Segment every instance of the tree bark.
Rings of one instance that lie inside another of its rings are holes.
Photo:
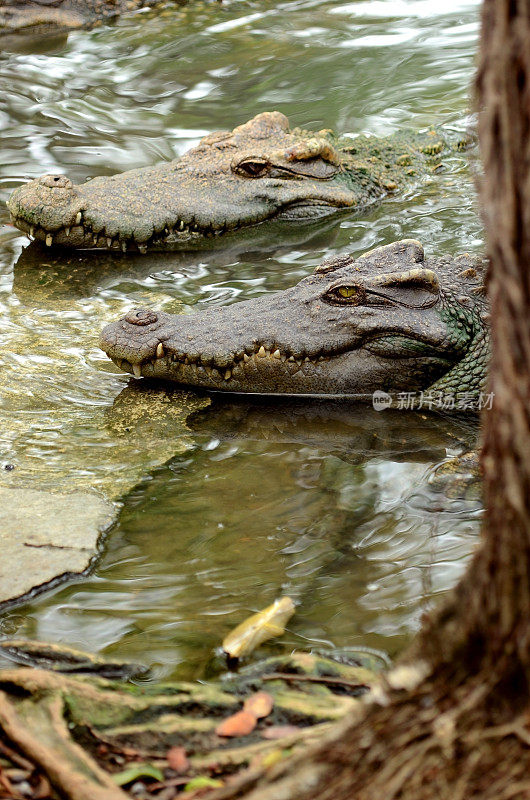
[[[401,664],[368,699],[364,707],[311,752],[266,771],[247,774],[239,783],[211,795],[216,800],[245,796],[246,800],[374,800],[446,798],[452,800],[530,798],[530,267],[530,0],[484,0],[476,91],[479,109],[479,138],[484,171],[480,187],[491,264],[487,287],[491,305],[492,353],[489,390],[494,393],[493,409],[484,412],[483,462],[486,510],[481,544],[466,573],[441,607],[424,620],[419,636]]]

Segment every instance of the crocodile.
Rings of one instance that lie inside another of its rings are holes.
[[[125,12],[155,5],[161,0],[0,0],[0,34],[25,33],[49,33],[93,26],[111,20]]]
[[[313,132],[290,127],[288,117],[277,111],[261,113],[233,130],[211,133],[180,158],[110,176],[99,176],[77,186],[65,175],[44,175],[15,189],[8,202],[12,224],[28,235],[51,246],[142,252],[149,250],[179,249],[216,244],[223,235],[275,220],[287,227],[318,221],[339,212],[363,210],[390,194],[402,193],[442,166],[442,158],[468,146],[472,138],[435,130],[394,134],[384,139],[367,136],[337,138],[329,129]]]
[[[484,390],[489,353],[488,311],[483,289],[484,265],[480,257],[465,256],[426,259],[422,245],[415,240],[403,240],[371,250],[357,258],[344,254],[322,262],[315,271],[290,289],[190,315],[174,315],[148,309],[137,309],[102,329],[99,345],[121,369],[138,377],[154,377],[213,390],[261,394],[350,395],[373,398],[373,392],[382,392],[391,397],[403,393],[428,393],[432,396],[448,398],[447,408],[452,408],[457,398],[467,398],[469,407],[477,403]]]

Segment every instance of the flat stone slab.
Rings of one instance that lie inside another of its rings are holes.
[[[20,488],[0,488],[0,603],[19,598],[35,588],[41,588],[56,578],[85,571],[96,553],[99,536],[116,519],[117,507],[94,493],[78,492],[67,494],[58,494]]]

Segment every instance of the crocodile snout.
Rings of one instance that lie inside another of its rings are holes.
[[[66,175],[44,175],[37,179],[37,184],[44,187],[52,189],[62,189],[73,190],[73,183]]]
[[[139,309],[128,313],[124,318],[124,321],[130,324],[138,326],[144,326],[156,323],[158,320],[158,316],[154,311],[150,310]]]
[[[170,318],[165,312],[139,308],[132,310],[119,320],[106,326],[101,333],[99,344],[102,350],[126,371],[132,371],[138,377],[140,373],[140,364],[147,361],[161,357],[164,353],[164,343],[167,339],[169,334],[168,322]]]
[[[51,245],[54,241],[60,244],[66,243],[72,233],[72,238],[81,238],[83,233],[82,220],[82,204],[73,183],[67,176],[47,174],[22,185],[15,190],[9,199],[7,204],[13,222],[20,230]]]

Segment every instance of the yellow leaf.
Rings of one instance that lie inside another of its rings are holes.
[[[284,752],[280,749],[276,749],[271,751],[265,755],[262,761],[262,767],[268,768],[273,766],[278,763],[285,758]]]
[[[282,597],[266,608],[248,618],[227,635],[223,642],[223,650],[232,658],[239,658],[250,653],[261,644],[269,639],[282,635],[285,630],[285,625],[294,613],[295,609],[292,599],[288,597]]]

